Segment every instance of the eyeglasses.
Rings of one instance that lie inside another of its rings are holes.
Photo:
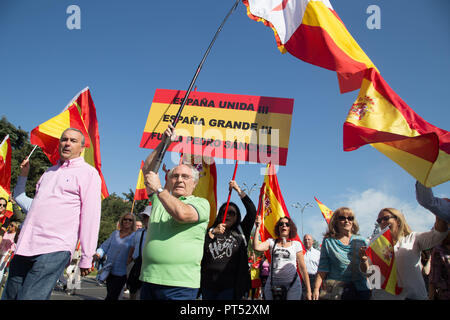
[[[392,218],[397,218],[394,216],[386,216],[379,218],[375,221],[379,224],[382,224],[380,223],[385,222]]]
[[[347,216],[349,217],[343,216],[338,216],[338,220],[341,221],[346,221],[346,220],[350,221],[354,221],[354,217],[352,216]]]
[[[290,227],[290,226],[289,222],[280,222],[279,225],[279,227],[281,227],[285,226]]]
[[[134,219],[126,218],[122,220],[122,221],[126,222],[124,221],[132,222],[133,220]]]
[[[181,178],[181,180],[185,181],[190,179],[193,178],[193,177],[187,174],[172,174],[171,177],[173,179],[178,180],[178,178]]]

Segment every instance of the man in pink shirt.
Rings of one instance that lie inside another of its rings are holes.
[[[64,131],[60,139],[59,147],[60,161],[44,173],[37,184],[35,198],[26,206],[27,216],[23,224],[17,244],[16,253],[11,262],[9,274],[2,298],[6,300],[42,300],[49,299],[55,283],[69,263],[79,238],[81,245],[82,254],[79,266],[83,276],[89,274],[92,269],[92,258],[97,246],[101,209],[101,180],[96,169],[85,162],[81,155],[84,148],[84,135],[77,129],[69,128]],[[25,170],[27,176],[28,170]]]

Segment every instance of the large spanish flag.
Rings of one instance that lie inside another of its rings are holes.
[[[183,154],[181,159],[182,163],[188,163],[194,166],[199,172],[199,181],[193,193],[193,195],[207,199],[210,205],[210,217],[208,225],[208,229],[213,224],[216,218],[217,214],[217,175],[215,162],[213,158],[196,155]]]
[[[7,202],[7,206],[5,216],[9,218],[13,215],[13,211],[12,204],[10,200],[11,190],[10,192],[11,176],[11,159],[12,151],[10,139],[9,135],[6,135],[0,145],[0,197],[4,198]]]
[[[149,199],[144,182],[144,177],[142,169],[144,164],[144,161],[141,161],[141,164],[139,172],[138,177],[137,183],[134,196],[134,200],[142,200]]]
[[[86,162],[96,168],[101,178],[102,184],[101,190],[103,199],[109,196],[109,192],[108,192],[104,177],[101,170],[100,138],[96,113],[96,109],[88,87],[86,87],[74,98],[69,106],[76,106],[80,113],[91,142],[90,146],[86,146],[83,156]]]
[[[39,146],[46,155],[52,164],[56,164],[60,158],[59,153],[59,140],[64,130],[68,128],[75,128],[81,130],[85,137],[85,144],[86,146],[90,145],[89,135],[88,135],[80,114],[76,106],[72,105],[56,116],[34,128],[30,134],[30,140],[31,144]]]
[[[68,128],[75,128],[81,130],[85,137],[85,148],[82,154],[86,162],[96,168],[102,180],[102,197],[103,199],[109,196],[105,181],[101,171],[100,143],[99,140],[98,125],[96,115],[96,110],[88,88],[86,88],[77,94],[61,113],[33,129],[30,135],[30,139],[31,143],[39,146],[47,156],[52,164],[56,164],[59,159],[59,140],[63,131]]]
[[[326,206],[320,201],[315,197],[314,198],[318,205],[321,212],[327,223],[328,225],[333,213],[333,211]]]
[[[279,219],[286,216],[290,217],[280,189],[274,165],[269,163],[266,168],[266,172],[263,184],[260,190],[260,195],[257,214],[261,215],[262,219],[261,218],[262,223],[260,230],[261,241],[263,242],[270,238],[276,239],[276,236],[274,232],[275,226]],[[299,241],[302,245],[303,249],[305,249],[300,238],[297,233],[293,240]]]
[[[242,0],[247,7],[247,14],[253,20],[262,22],[273,29],[279,50],[283,53],[288,52],[294,56],[306,62],[337,72],[341,93],[359,89],[365,69],[376,67],[352,37],[328,0]]]
[[[382,280],[381,288],[394,295],[399,295],[403,289],[398,286],[397,279],[397,271],[394,251],[394,247],[389,227],[389,226],[382,230],[378,236],[371,240],[367,249],[366,253],[374,265],[377,265],[380,269]]]
[[[432,187],[450,180],[450,136],[449,132],[431,125],[414,112],[389,86],[376,70],[370,69],[366,73],[357,99],[351,108],[344,124],[344,151],[352,151],[364,145],[369,144],[398,164],[417,180],[427,187]]]

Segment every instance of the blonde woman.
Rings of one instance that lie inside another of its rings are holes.
[[[106,300],[118,300],[122,289],[126,283],[127,277],[127,263],[129,250],[133,243],[134,237],[134,233],[136,230],[136,220],[134,215],[130,213],[124,213],[119,220],[119,230],[115,230],[108,239],[104,241],[94,256],[95,261],[101,259],[106,253],[107,257],[106,262],[102,269],[102,273],[106,273],[102,280],[106,280],[107,292]]]
[[[397,268],[397,277],[399,286],[403,288],[402,293],[395,297],[383,291],[378,298],[383,299],[399,299],[426,300],[428,296],[423,277],[422,278],[421,252],[425,250],[430,249],[438,245],[445,239],[448,232],[446,222],[436,217],[436,221],[433,229],[426,232],[413,232],[407,223],[405,217],[399,210],[392,208],[384,208],[379,212],[377,222],[382,230],[389,226],[394,245],[394,252]]]
[[[343,292],[339,299],[346,300],[368,300],[371,296],[371,292],[368,287],[366,277],[361,271],[366,271],[367,263],[360,258],[360,249],[368,244],[363,237],[358,235],[359,227],[354,214],[350,208],[342,207],[335,211],[329,223],[327,232],[325,234],[321,249],[320,259],[313,292],[313,299],[318,301],[322,284],[323,282],[331,286],[331,281],[326,282],[326,280],[335,280],[334,284],[339,280],[340,288],[336,292]]]

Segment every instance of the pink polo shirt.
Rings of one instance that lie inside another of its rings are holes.
[[[60,251],[74,252],[78,239],[80,239],[82,254],[79,266],[84,269],[92,266],[92,257],[96,250],[100,222],[101,208],[101,180],[96,169],[85,162],[81,156],[58,164],[48,169],[39,180],[36,187],[36,193],[21,230],[17,244],[16,255],[30,256]]]

